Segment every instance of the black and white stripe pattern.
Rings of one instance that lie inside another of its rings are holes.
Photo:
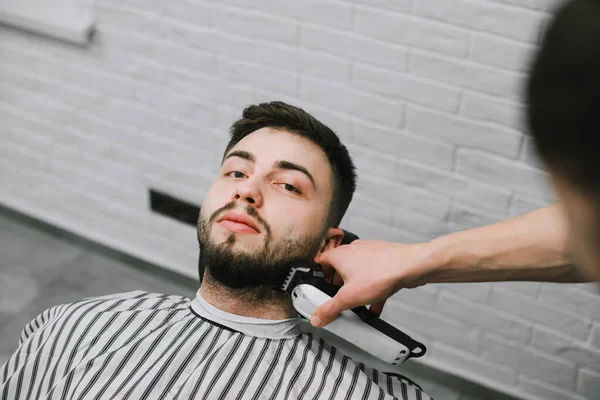
[[[191,300],[183,297],[137,292],[119,294],[86,299],[46,310],[24,328],[19,341],[19,348],[0,370],[0,400],[65,400],[220,399],[377,399],[428,400],[428,396],[413,384],[399,376],[389,376],[354,362],[328,343],[307,333],[284,339],[263,338],[240,333],[196,316],[190,308]]]

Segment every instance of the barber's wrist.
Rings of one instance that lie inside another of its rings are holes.
[[[426,284],[458,281],[462,280],[459,275],[461,275],[460,266],[465,264],[468,260],[456,261],[461,255],[459,251],[458,244],[454,234],[450,234],[436,238],[428,242],[421,244],[420,254],[421,254],[418,266],[419,275],[415,280],[416,286],[421,286]]]
[[[408,245],[404,244],[398,244],[398,260],[395,277],[398,288],[415,288],[430,283],[436,283],[435,278],[437,271],[445,265],[448,261],[446,256],[447,254],[443,249],[444,243],[435,241],[421,243]]]

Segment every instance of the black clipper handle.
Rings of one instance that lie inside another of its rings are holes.
[[[405,359],[414,358],[418,358],[423,356],[427,350],[425,345],[415,340],[405,333],[378,317],[376,314],[369,310],[364,306],[360,306],[351,310],[360,317],[364,322],[400,343],[406,346],[410,351],[410,355]]]
[[[361,320],[391,338],[407,347],[410,351],[409,356],[405,359],[414,358],[418,358],[423,356],[427,350],[425,345],[415,340],[408,335],[380,318],[374,313],[364,306],[360,306],[352,309],[353,312],[358,315]],[[324,278],[308,277],[302,281],[315,287],[331,297],[334,297],[340,287],[328,282]]]

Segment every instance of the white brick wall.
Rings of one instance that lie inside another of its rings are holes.
[[[558,0],[335,0],[319,1],[231,0],[216,2],[206,0],[158,1],[111,0],[95,3],[99,22],[95,43],[87,50],[0,26],[0,202],[95,240],[191,276],[196,276],[197,248],[194,230],[148,212],[147,188],[153,187],[194,202],[201,202],[213,176],[226,140],[226,131],[245,105],[278,98],[302,106],[338,131],[347,144],[359,168],[359,190],[343,225],[363,237],[415,243],[446,233],[522,214],[555,200],[524,128],[523,83],[543,28]],[[600,299],[590,285],[554,285],[527,283],[435,284],[397,293],[383,315],[427,343],[430,353],[421,361],[530,399],[593,399],[600,393]]]

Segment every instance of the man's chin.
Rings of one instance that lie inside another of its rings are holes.
[[[254,251],[258,250],[262,246],[265,244],[260,240],[260,236],[256,235],[249,235],[239,234],[228,232],[219,232],[213,236],[211,242],[216,245],[226,245],[232,249],[238,249],[248,251]]]

